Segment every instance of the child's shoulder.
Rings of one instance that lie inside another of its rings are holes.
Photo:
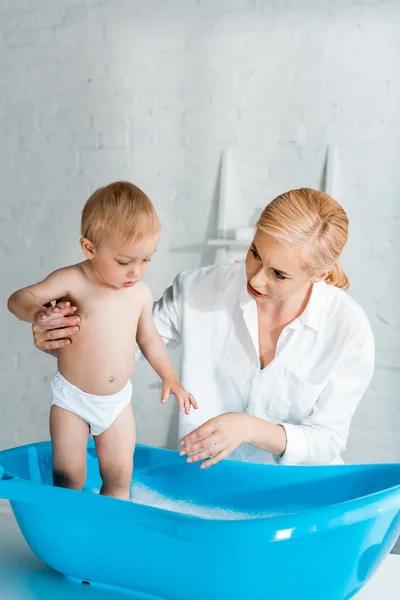
[[[84,272],[82,267],[82,263],[78,263],[73,265],[62,267],[50,273],[46,278],[55,278],[59,279],[70,278],[80,278],[84,277]]]
[[[136,297],[144,302],[149,302],[149,301],[153,302],[153,299],[152,292],[148,284],[141,280],[136,283],[134,287],[135,295]]]
[[[38,284],[59,292],[63,289],[65,294],[79,295],[81,290],[86,289],[87,285],[87,278],[80,263],[73,265],[62,267],[50,273],[43,281]]]

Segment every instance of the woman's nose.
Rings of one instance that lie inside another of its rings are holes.
[[[250,283],[253,287],[261,290],[266,287],[267,283],[266,277],[264,272],[263,271],[262,267],[260,267],[253,275],[251,279]]]

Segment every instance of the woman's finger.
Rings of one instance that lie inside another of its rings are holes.
[[[35,314],[33,322],[36,324],[41,325],[45,325],[49,324],[53,320],[54,320],[55,313],[53,312],[53,308],[49,308],[44,311],[40,311]],[[56,316],[59,317],[58,313]]]
[[[183,437],[180,442],[181,447],[185,448],[212,434],[216,431],[217,424],[216,423],[217,418],[213,418],[205,423],[189,434]]]
[[[67,339],[58,339],[60,340],[50,341],[44,341],[40,343],[35,343],[38,348],[45,351],[48,350],[55,350],[66,346],[71,344],[71,340]]]
[[[46,350],[57,349],[71,343],[70,337],[75,336],[79,331],[79,327],[75,326],[56,329],[54,327],[50,328],[43,327],[39,325],[33,325],[32,328],[34,342],[37,348],[41,350]],[[68,319],[67,322],[69,324]]]
[[[201,461],[206,459],[210,459],[212,457],[217,453],[218,453],[216,450],[212,451],[212,450],[208,448],[200,452],[194,453],[196,454],[191,454],[187,459],[188,464],[189,463],[193,463]]]
[[[33,323],[39,325],[46,322],[47,319],[48,321],[48,317],[44,311],[40,311],[35,314],[33,319]]]
[[[226,448],[211,458],[203,462],[200,466],[201,469],[206,469],[211,467],[215,465],[225,459],[231,452],[227,449]]]
[[[204,452],[207,454],[202,458],[206,458],[214,455],[216,452],[221,450],[221,446],[222,442],[217,436],[212,434],[210,437],[205,438],[198,442],[193,443],[187,446],[180,451],[180,455],[183,456],[187,455],[194,456],[199,456],[197,455]]]
[[[79,332],[79,328],[76,326],[72,327],[71,327],[56,329],[49,329],[46,336],[48,340],[56,340],[66,338],[70,336],[72,336]]]

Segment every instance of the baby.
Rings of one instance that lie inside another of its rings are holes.
[[[58,350],[58,370],[52,380],[52,404],[50,414],[50,429],[53,452],[53,475],[54,485],[82,490],[86,476],[86,448],[89,432],[94,436],[102,480],[101,494],[129,500],[136,435],[131,400],[132,388],[130,377],[134,363],[136,341],[146,359],[163,381],[162,402],[172,393],[177,397],[179,407],[188,414],[191,406],[198,408],[195,399],[180,384],[162,339],[155,328],[152,317],[153,300],[149,287],[142,281],[159,241],[160,225],[157,213],[150,199],[136,186],[127,182],[117,182],[99,189],[89,198],[82,212],[80,244],[86,260],[78,264],[59,269],[40,282],[17,291],[9,298],[8,307],[19,319],[44,326],[55,324],[59,318],[62,307],[72,306],[79,311],[81,319],[79,336],[74,337],[73,343]],[[62,299],[61,307],[45,307],[55,299]]]

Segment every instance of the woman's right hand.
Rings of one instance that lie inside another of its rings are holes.
[[[78,310],[68,302],[59,302],[55,307],[51,307],[44,311],[36,314],[32,329],[35,346],[40,350],[49,352],[70,344],[72,336],[79,332],[80,317],[74,313]]]

